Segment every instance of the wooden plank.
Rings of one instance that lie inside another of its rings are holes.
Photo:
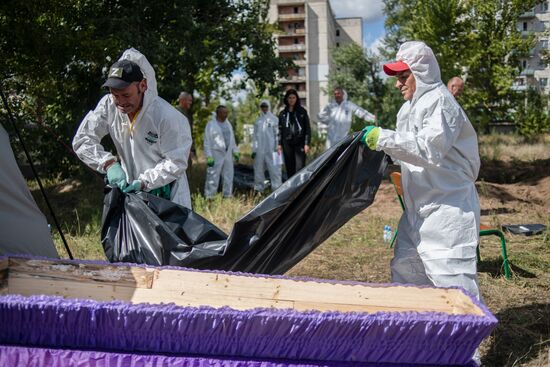
[[[184,292],[168,292],[142,288],[117,287],[112,285],[95,283],[88,283],[84,285],[80,282],[74,281],[63,281],[54,279],[21,277],[10,275],[9,280],[10,293],[29,296],[38,294],[60,296],[67,298],[90,299],[101,301],[110,301],[117,300],[138,303],[166,304],[171,303],[182,306],[209,306],[217,308],[225,306],[240,310],[245,310],[260,307],[285,309],[295,307],[291,302],[272,300],[252,299],[245,297],[211,297],[207,299],[203,296],[189,295]]]
[[[452,304],[456,311],[457,310],[464,311],[468,314],[483,316],[484,314],[480,307],[473,303],[471,299],[462,292],[457,290],[449,295],[452,297]]]
[[[423,312],[437,311],[452,314],[468,314],[472,312],[479,315],[482,311],[469,307],[464,307],[464,303],[452,304],[456,298],[453,294],[460,291],[429,288],[401,287],[397,286],[389,287],[370,287],[366,285],[352,285],[298,281],[289,279],[258,278],[223,274],[192,272],[168,270],[161,270],[156,274],[153,284],[153,289],[172,290],[178,290],[196,294],[203,294],[205,298],[217,295],[230,296],[243,296],[251,298],[284,300],[304,305],[310,305],[313,309],[324,310],[337,304],[342,309],[354,311],[370,307],[377,310],[385,308]]]
[[[9,273],[8,267],[9,263],[8,258],[3,258],[5,259],[0,259],[0,295],[7,294],[8,294],[8,271]]]
[[[376,287],[365,285],[338,284],[275,278],[268,278],[179,270],[112,266],[108,265],[78,264],[61,261],[33,260],[17,258],[9,258],[9,292],[28,295],[35,294],[50,294],[73,298],[86,298],[100,301],[117,300],[133,302],[168,303],[172,302],[184,306],[198,306],[205,305],[215,307],[227,306],[237,309],[247,309],[259,307],[294,308],[300,310],[376,312],[387,311],[441,312],[449,314],[466,314],[483,315],[483,311],[459,290],[394,286],[388,287]],[[29,284],[40,284],[46,287],[47,291],[38,286],[32,288],[32,292],[26,288],[25,282]]]
[[[53,279],[77,280],[87,282],[95,282],[138,288],[151,288],[154,276],[154,269],[137,267],[115,266],[91,264],[77,264],[61,260],[59,261],[39,260],[10,257],[9,262],[10,272],[27,274],[31,276],[47,277]]]

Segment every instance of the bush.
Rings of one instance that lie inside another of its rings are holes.
[[[544,95],[533,89],[529,89],[525,94],[523,103],[520,103],[515,116],[516,118],[516,124],[518,133],[529,140],[536,140],[541,135],[550,131],[550,117],[548,112],[549,100],[548,96]]]

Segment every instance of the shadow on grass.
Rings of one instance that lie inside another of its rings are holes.
[[[103,178],[90,172],[87,172],[77,178],[60,181],[53,181],[43,182],[48,200],[62,229],[72,235],[77,235],[83,231],[88,224],[100,222],[103,205],[103,197],[104,183]],[[54,227],[52,215],[46,204],[45,200],[37,185],[34,186],[31,192],[39,207],[46,217],[49,223]]]
[[[489,215],[504,214],[510,214],[517,213],[517,210],[503,207],[499,207],[501,208],[487,209],[481,209],[481,213],[479,213],[483,216]]]
[[[504,271],[502,258],[501,258],[483,260],[478,263],[478,272],[487,273],[493,278],[504,277]],[[509,264],[512,276],[527,278],[536,278],[536,275],[509,262]]]
[[[550,303],[538,303],[505,309],[495,315],[499,321],[497,328],[493,333],[493,343],[482,361],[484,366],[509,366],[524,365],[530,361],[539,360],[542,364],[546,358],[547,351],[550,344]]]

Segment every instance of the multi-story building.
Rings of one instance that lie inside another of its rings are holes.
[[[336,19],[330,5],[329,0],[270,0],[269,18],[270,22],[277,22],[280,27],[280,31],[276,36],[278,40],[278,51],[281,56],[293,59],[297,69],[288,70],[287,76],[279,81],[285,89],[293,88],[297,90],[303,105],[307,108],[311,119],[315,120],[318,113],[328,102],[330,97],[327,93],[328,81],[328,75],[333,67],[332,56],[332,51],[336,48],[352,42],[362,45],[362,18],[344,18]]]
[[[550,50],[549,46],[550,34],[550,18],[549,1],[543,1],[527,12],[523,13],[518,21],[518,28],[524,37],[535,36],[537,41],[535,46],[531,49],[528,56],[520,61],[522,69],[520,76],[516,80],[514,84],[514,90],[523,91],[531,87],[546,93],[550,93],[550,66],[545,63],[541,56],[544,51],[548,52]]]

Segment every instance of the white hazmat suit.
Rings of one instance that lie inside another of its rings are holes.
[[[171,201],[191,209],[190,192],[186,174],[187,162],[192,142],[190,127],[187,119],[166,101],[158,96],[154,70],[144,55],[131,47],[123,53],[120,60],[127,59],[138,65],[147,81],[147,89],[144,94],[143,105],[133,125],[127,115],[118,110],[111,94],[105,95],[99,102],[95,109],[85,116],[73,140],[73,149],[84,163],[101,173],[105,173],[105,163],[115,158],[113,154],[106,151],[100,143],[103,137],[109,133],[113,141],[128,181],[141,180],[147,192],[173,182],[171,189]]]
[[[205,128],[204,139],[204,151],[206,157],[211,157],[215,160],[213,167],[207,167],[205,187],[205,197],[212,198],[217,192],[221,174],[223,181],[223,197],[232,197],[234,168],[233,163],[233,154],[237,154],[239,151],[235,142],[234,132],[230,123],[227,119],[223,122],[218,122],[215,115],[213,118],[207,124]],[[227,125],[230,131],[230,139],[229,146],[227,146],[224,138],[222,129],[219,125],[223,123]]]
[[[480,206],[475,185],[480,166],[476,132],[462,109],[441,81],[439,65],[431,49],[422,42],[404,42],[397,54],[397,59],[408,65],[416,80],[416,90],[411,100],[406,102],[398,112],[396,131],[381,129],[376,150],[382,150],[400,163],[404,200],[406,209],[399,223],[397,243],[394,257],[391,263],[392,282],[433,285],[440,287],[461,286],[480,300],[476,271],[476,249],[479,239]]]
[[[348,96],[346,91],[342,89],[343,97],[343,101],[339,104],[335,101],[333,101],[324,107],[324,109],[318,114],[318,118],[320,121],[328,126],[326,145],[326,150],[340,141],[347,136],[351,128],[352,120],[353,115],[354,115],[368,122],[375,122],[375,117],[373,114],[358,106],[354,103],[348,100]]]
[[[281,179],[282,169],[281,165],[274,164],[273,153],[277,153],[278,139],[279,130],[278,123],[278,119],[271,111],[271,107],[269,101],[263,100],[260,105],[267,104],[268,108],[267,112],[260,111],[260,117],[255,121],[254,128],[252,150],[255,154],[254,165],[254,190],[261,192],[265,189],[264,185],[265,177],[265,167],[268,170],[271,183],[271,188],[275,191],[282,183]]]

